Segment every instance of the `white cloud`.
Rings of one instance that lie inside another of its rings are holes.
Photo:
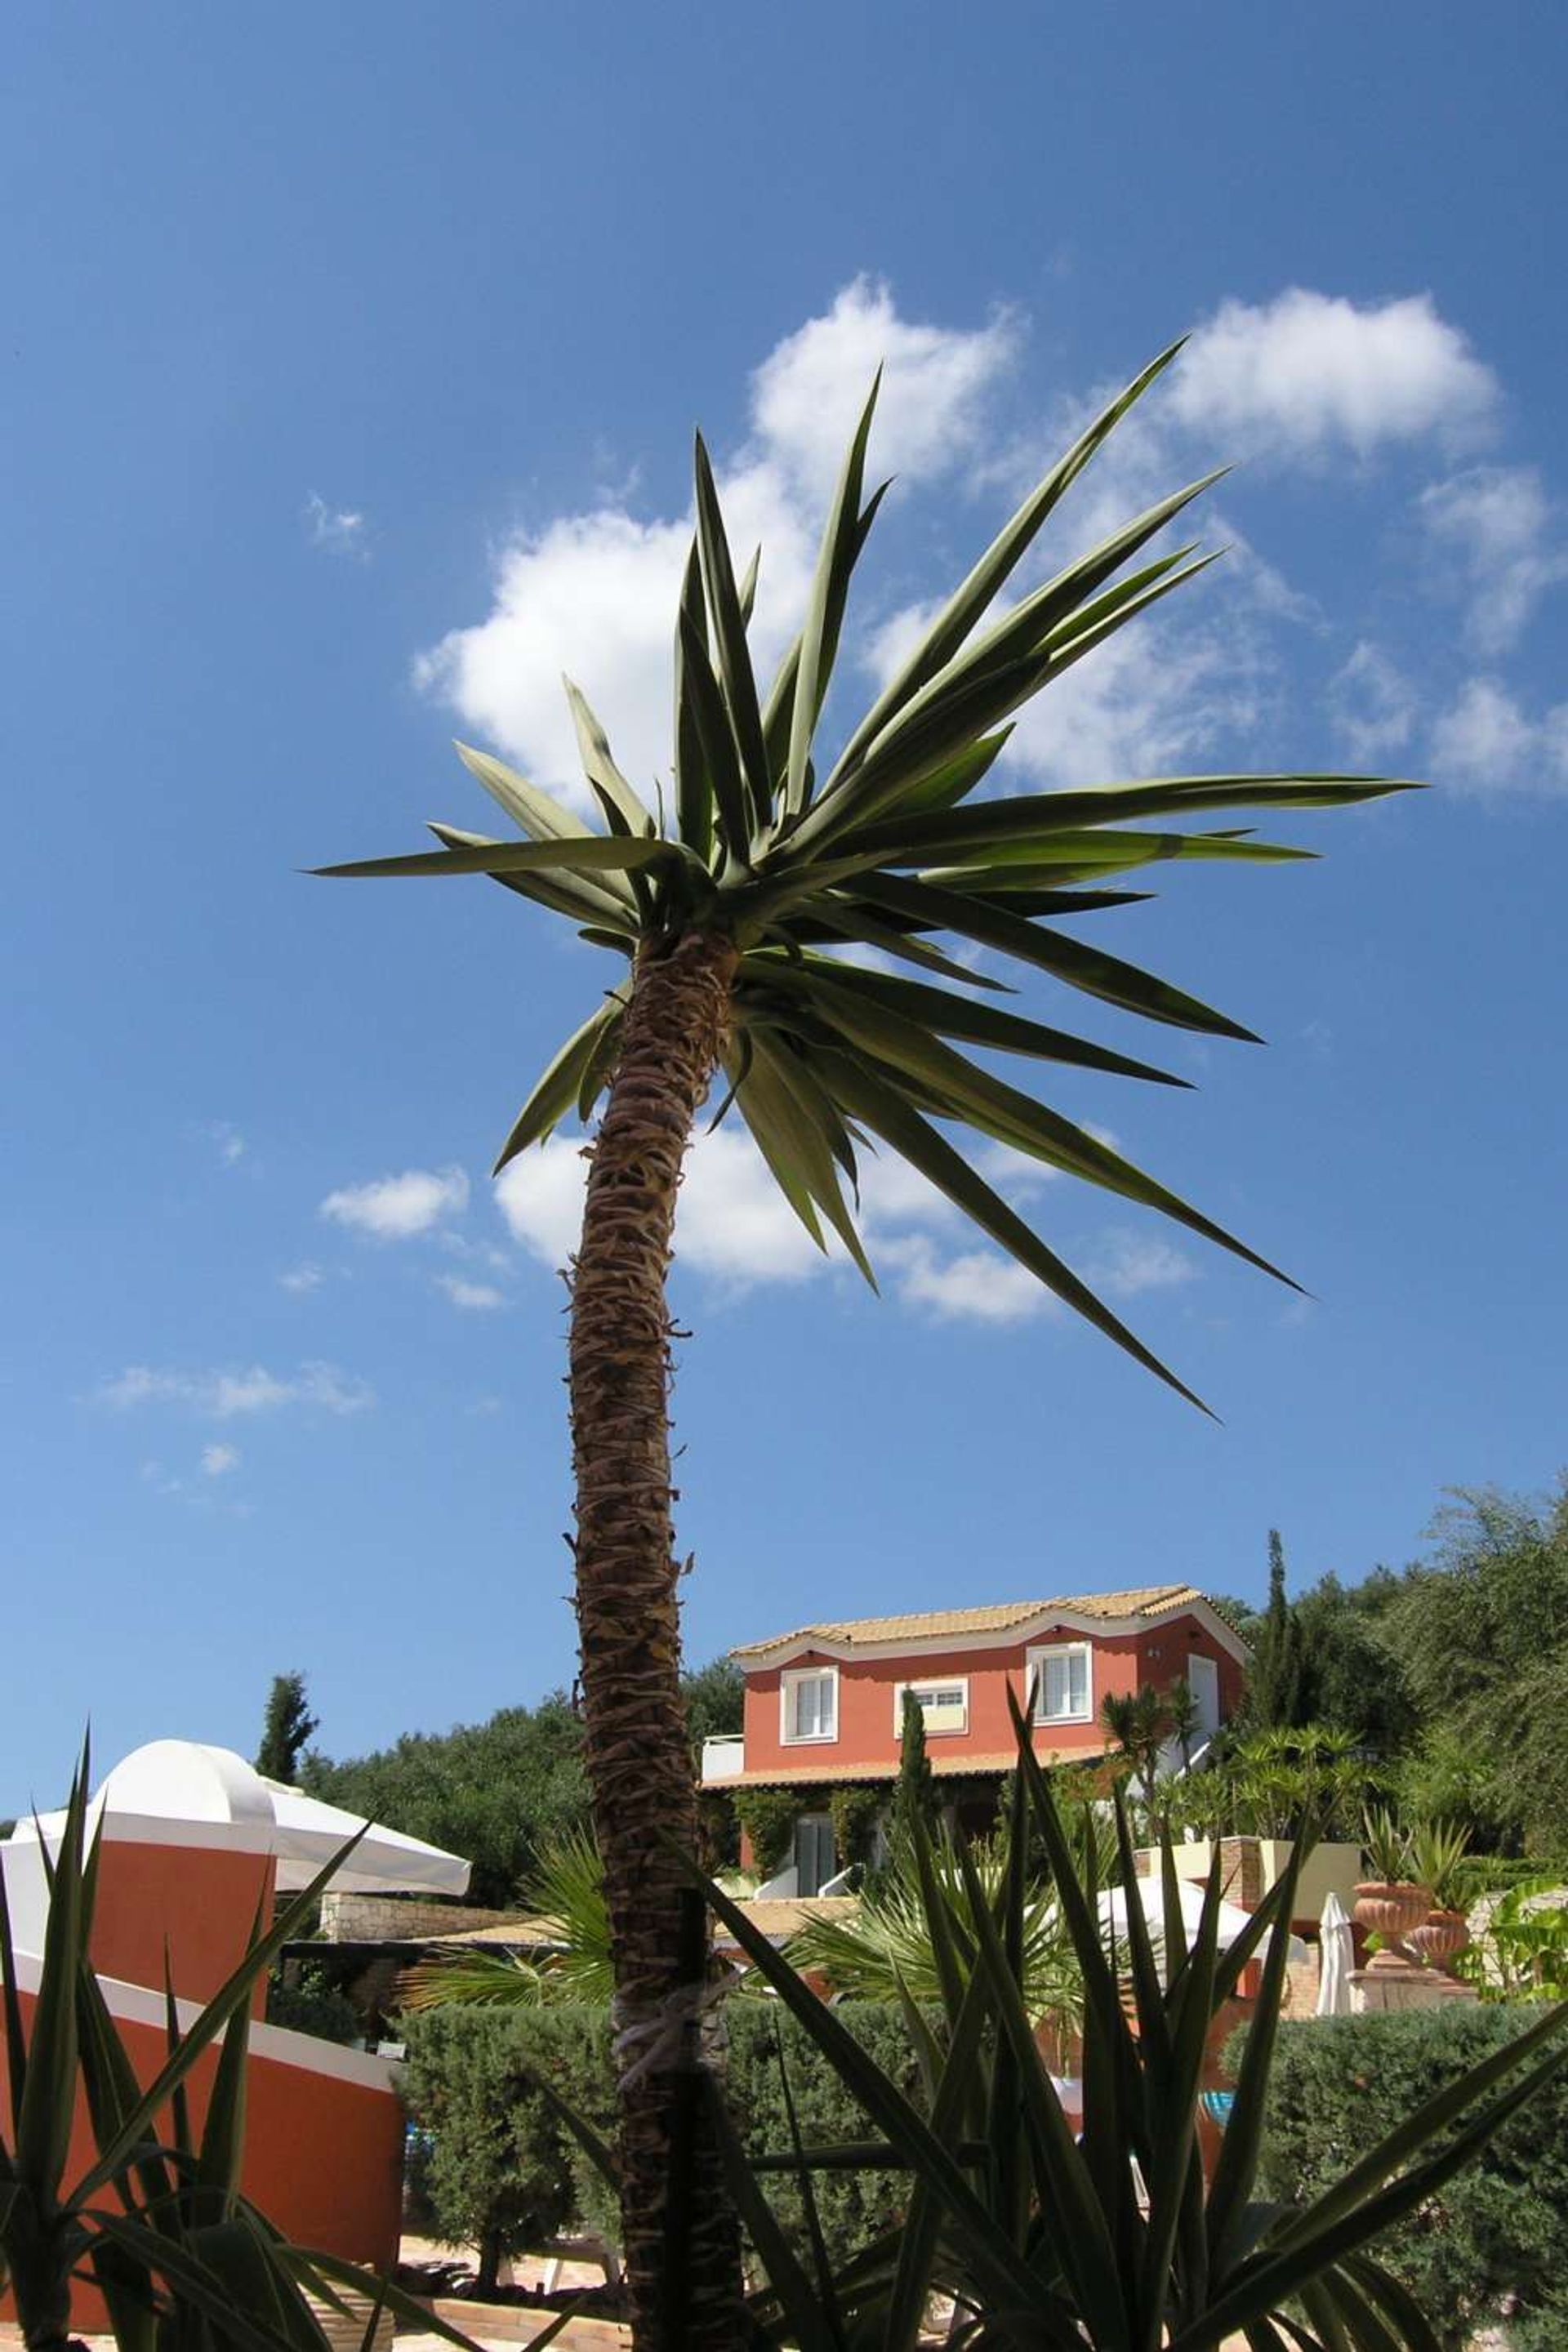
[[[462,1213],[468,1202],[468,1179],[458,1167],[437,1171],[413,1171],[333,1192],[321,1203],[321,1215],[380,1240],[406,1239],[432,1231],[447,1215]]]
[[[285,1271],[278,1277],[279,1286],[293,1295],[306,1295],[320,1287],[325,1279],[324,1271],[321,1265],[313,1262],[307,1261]]]
[[[1435,780],[1475,796],[1492,797],[1510,793],[1551,796],[1568,793],[1568,701],[1552,707],[1538,719],[1531,718],[1497,678],[1481,676],[1467,680],[1452,706],[1434,722],[1430,742],[1430,763]]]
[[[671,767],[671,648],[680,580],[692,533],[691,517],[642,519],[611,498],[511,538],[499,556],[488,618],[450,633],[416,662],[416,682],[448,701],[466,725],[550,788],[582,804],[585,791],[560,676],[574,676],[605,725],[623,770],[647,798]],[[721,494],[738,566],[760,545],[764,551],[751,646],[763,675],[784,651],[809,587],[826,489],[879,359],[888,362],[872,457],[907,479],[931,478],[973,450],[987,393],[1012,361],[1016,333],[1005,319],[970,331],[903,321],[886,286],[862,278],[842,290],[827,311],[780,343],[753,376],[750,438],[733,460],[719,467]]]
[[[1492,656],[1509,647],[1521,633],[1547,589],[1568,578],[1568,553],[1552,542],[1557,525],[1539,473],[1529,467],[1479,467],[1431,485],[1420,497],[1417,508],[1429,536],[1451,569],[1452,585],[1469,602],[1466,630],[1481,653]]]
[[[1413,733],[1418,707],[1415,688],[1385,654],[1371,641],[1362,640],[1333,679],[1329,691],[1334,720],[1352,760],[1360,767],[1373,767],[1407,744]]]
[[[298,1405],[344,1416],[367,1409],[375,1401],[369,1385],[325,1362],[308,1362],[291,1377],[279,1377],[259,1365],[245,1369],[191,1371],[133,1366],[100,1382],[98,1400],[118,1411],[155,1404],[182,1405],[208,1419],[227,1420]]]
[[[1072,784],[1173,772],[1255,730],[1271,688],[1270,665],[1248,628],[1245,614],[1237,614],[1229,629],[1175,629],[1151,618],[1099,645],[1092,656],[1068,669],[1019,712],[1006,756],[1031,778],[1045,785]],[[866,660],[879,688],[893,676],[931,616],[931,607],[917,604],[892,614],[868,641]]]
[[[1384,445],[1433,436],[1461,443],[1482,430],[1497,406],[1500,390],[1493,372],[1476,357],[1463,333],[1442,319],[1427,293],[1368,305],[1295,287],[1261,305],[1229,299],[1196,329],[1173,373],[1170,410],[1179,421],[1229,450],[1250,449],[1297,458],[1322,456],[1340,444],[1363,458]]]
[[[232,1474],[239,1465],[241,1458],[239,1449],[229,1444],[216,1443],[206,1446],[202,1452],[200,1465],[203,1475],[210,1479],[216,1479]]]
[[[474,1282],[458,1276],[444,1274],[436,1276],[437,1284],[454,1306],[463,1309],[480,1311],[499,1309],[505,1303],[502,1292],[492,1285]]]
[[[942,1256],[927,1236],[912,1235],[882,1246],[881,1256],[898,1268],[898,1296],[905,1304],[934,1313],[941,1319],[997,1324],[1016,1322],[1056,1309],[1056,1300],[1026,1268],[994,1250],[980,1249]]]
[[[997,1325],[1058,1311],[1055,1299],[1034,1276],[998,1250],[973,1244],[963,1214],[906,1161],[889,1151],[861,1154],[860,1229],[884,1290],[905,1306],[946,1320]],[[695,1142],[679,1198],[676,1236],[677,1263],[734,1294],[768,1283],[797,1283],[825,1272],[849,1273],[847,1257],[835,1238],[826,1255],[817,1250],[786,1204],[742,1127],[728,1123]],[[563,1267],[577,1247],[587,1164],[577,1139],[561,1136],[512,1161],[497,1182],[497,1198],[515,1239],[548,1267]],[[1111,1229],[1087,1252],[1086,1279],[1110,1295],[1125,1297],[1191,1279],[1194,1269],[1180,1252],[1158,1238]],[[988,1182],[1027,1212],[1029,1196],[1057,1180],[1056,1171],[1001,1146],[978,1148],[973,1160]]]
[[[749,1139],[729,1123],[698,1140],[689,1157],[679,1205],[678,1250],[682,1265],[732,1286],[806,1277],[825,1263],[783,1199]],[[558,1137],[512,1160],[497,1181],[497,1198],[514,1238],[545,1265],[559,1268],[576,1252],[587,1167],[578,1139]]]
[[[311,544],[332,555],[361,561],[368,560],[365,515],[357,511],[334,509],[317,493],[311,492],[306,502],[305,518]]]
[[[759,443],[817,502],[832,492],[852,430],[879,366],[884,370],[868,459],[872,474],[930,479],[945,472],[973,453],[981,432],[986,398],[1016,362],[1020,339],[1018,322],[1011,313],[998,314],[983,329],[963,331],[909,321],[900,317],[888,282],[862,276],[839,291],[829,310],[782,341],[752,377],[752,419]]]

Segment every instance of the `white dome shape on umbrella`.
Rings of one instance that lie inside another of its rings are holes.
[[[1102,1941],[1124,1953],[1128,1945],[1128,1895],[1122,1887],[1109,1889],[1098,1898]],[[1142,1911],[1151,1940],[1158,1951],[1163,1942],[1164,1902],[1163,1884],[1159,1878],[1139,1878]],[[1218,1906],[1217,1948],[1228,1950],[1250,1927],[1253,1915],[1222,1898]],[[1196,1934],[1204,1908],[1204,1888],[1189,1881],[1181,1881],[1179,1890],[1181,1918],[1189,1948]],[[1292,1934],[1289,1956],[1293,1962],[1305,1961],[1309,1956],[1305,1943]]]
[[[265,1779],[236,1751],[202,1743],[162,1739],[142,1746],[112,1769],[92,1798],[89,1827],[102,1822],[105,1838],[210,1847],[276,1855],[278,1890],[291,1893],[307,1886],[358,1831],[365,1833],[331,1882],[334,1889],[360,1893],[422,1892],[452,1897],[467,1891],[470,1864],[429,1843],[310,1797],[295,1788]],[[65,1818],[63,1811],[19,1822],[12,1839],[18,1847],[36,1841],[40,1830],[47,1845],[58,1845]]]

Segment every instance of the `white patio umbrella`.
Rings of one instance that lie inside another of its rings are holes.
[[[331,1882],[334,1888],[354,1893],[416,1892],[458,1897],[468,1889],[470,1864],[429,1843],[312,1798],[291,1786],[263,1780],[271,1797],[276,1826],[277,1885],[281,1893],[304,1888],[352,1836],[363,1828],[365,1835]]]
[[[155,1844],[163,1830],[172,1843],[192,1843],[275,1854],[279,1892],[296,1892],[307,1885],[359,1830],[366,1832],[331,1885],[353,1894],[418,1892],[456,1897],[467,1890],[470,1866],[466,1860],[392,1828],[372,1822],[260,1775],[236,1752],[207,1744],[169,1740],[153,1742],[135,1751],[110,1772],[93,1800],[91,1822],[103,1821],[108,1836],[140,1836]],[[46,1845],[58,1845],[66,1816],[57,1812],[18,1823],[11,1843],[21,1849],[42,1833]]]
[[[1321,1918],[1320,1954],[1320,1983],[1316,2011],[1319,2016],[1332,2016],[1350,2012],[1350,1975],[1354,1963],[1353,1942],[1350,1921],[1338,1895],[1331,1890],[1325,1901]]]
[[[1128,1900],[1126,1891],[1120,1887],[1106,1891],[1098,1898],[1102,1939],[1124,1953],[1128,1939]],[[1152,1941],[1158,1949],[1163,1940],[1164,1907],[1163,1883],[1158,1876],[1138,1880],[1142,1910]],[[1250,1927],[1252,1914],[1222,1899],[1218,1907],[1218,1949],[1228,1949]],[[1189,1947],[1196,1932],[1204,1908],[1204,1889],[1191,1881],[1181,1881],[1179,1890],[1182,1921]],[[1292,1934],[1289,1953],[1291,1961],[1303,1961],[1309,1957],[1306,1945]]]

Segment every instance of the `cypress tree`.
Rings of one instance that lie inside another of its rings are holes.
[[[292,1785],[297,1781],[300,1758],[320,1724],[308,1708],[305,1677],[298,1672],[279,1675],[273,1678],[267,1706],[260,1746],[255,1760],[255,1769],[265,1778]]]
[[[1246,1717],[1253,1730],[1299,1727],[1307,1718],[1302,1634],[1296,1611],[1287,1597],[1285,1559],[1279,1530],[1268,1530],[1269,1587],[1268,1602],[1248,1678]]]
[[[939,1810],[934,1774],[927,1754],[922,1710],[911,1690],[905,1688],[902,1703],[900,1768],[893,1798],[891,1833],[894,1846],[906,1844],[911,1835],[913,1821],[918,1817],[931,1832],[935,1828]]]

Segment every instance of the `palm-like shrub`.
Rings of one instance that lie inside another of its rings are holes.
[[[674,792],[656,811],[629,783],[578,688],[567,687],[598,831],[487,752],[461,757],[518,835],[506,840],[437,824],[437,852],[329,868],[350,876],[481,877],[563,918],[615,960],[613,979],[530,1093],[501,1150],[501,1164],[608,1097],[594,1145],[573,1286],[570,1383],[576,1485],[574,1549],[588,1770],[605,1870],[624,2048],[623,2208],[637,2342],[729,2347],[739,2321],[738,2241],[725,2208],[717,2151],[685,2093],[707,1963],[683,1916],[679,1854],[697,1851],[697,1804],[679,1701],[679,1559],[671,1524],[667,1276],[683,1157],[716,1073],[784,1194],[815,1240],[836,1242],[870,1278],[856,1216],[859,1155],[869,1147],[900,1155],[1055,1295],[1182,1394],[1192,1394],[977,1171],[944,1130],[952,1126],[1160,1213],[1270,1272],[1266,1260],[1090,1132],[962,1049],[1168,1085],[1170,1073],[998,1004],[999,982],[952,950],[999,956],[1089,998],[1199,1035],[1250,1038],[1238,1023],[1063,926],[1137,902],[1121,883],[1165,861],[1251,863],[1301,854],[1255,840],[1240,820],[1250,809],[1331,807],[1397,788],[1376,779],[1294,773],[1165,778],[1040,794],[985,791],[1019,709],[1210,562],[1193,547],[1148,551],[1207,484],[1176,490],[994,616],[1008,583],[1070,487],[1175,351],[1146,368],[1037,485],[936,615],[896,676],[835,745],[822,726],[854,571],[883,493],[865,490],[870,402],[851,441],[800,632],[771,683],[756,677],[747,635],[757,567],[737,572],[705,447],[696,446],[696,534],[676,615]],[[690,2165],[698,2242],[680,2250],[688,2307],[672,2302],[666,2199]]]
[[[531,2006],[543,2000],[595,2005],[609,2002],[613,1989],[609,1928],[602,1857],[591,1834],[578,1830],[551,1843],[542,1851],[539,1866],[520,1895],[520,1906],[545,1952],[542,1960],[479,1944],[455,1947],[426,1958],[400,1974],[397,1989],[401,2007],[415,2011],[453,2005],[497,2007]]]
[[[834,1995],[885,2003],[907,1997],[923,2007],[941,1999],[945,1961],[967,1979],[977,1963],[981,1931],[973,1916],[976,1899],[994,1909],[1008,1873],[1005,1834],[963,1856],[951,1837],[925,1841],[923,1870],[912,1836],[895,1863],[860,1899],[852,1917],[812,1917],[789,1939],[785,1953],[795,1969],[821,1975]],[[1020,1919],[1020,1980],[1026,2009],[1037,2025],[1048,2019],[1063,2028],[1076,2023],[1081,2010],[1081,1981],[1071,1941],[1047,1884],[1026,1885]]]
[[[1145,1807],[1152,1811],[1155,1802],[1158,1769],[1162,1748],[1172,1734],[1173,1718],[1166,1693],[1151,1685],[1144,1685],[1130,1694],[1107,1693],[1099,1709],[1101,1727],[1118,1748],[1137,1781]]]

